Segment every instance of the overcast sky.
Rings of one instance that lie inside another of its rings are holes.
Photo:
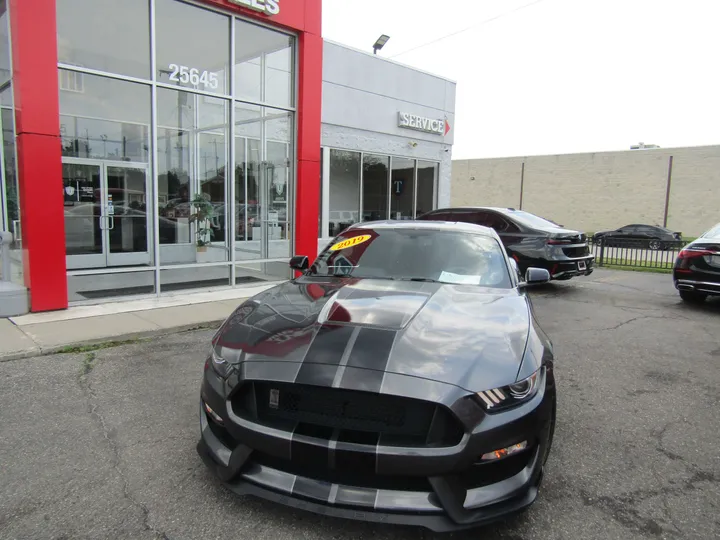
[[[720,0],[323,0],[323,37],[369,51],[382,32],[392,37],[379,54],[457,82],[454,158],[489,157],[622,150],[641,141],[666,147],[720,144]],[[460,33],[425,46],[421,46],[455,32]]]

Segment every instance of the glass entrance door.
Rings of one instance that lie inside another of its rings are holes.
[[[63,190],[65,213],[65,225],[67,268],[72,270],[120,266],[147,265],[151,264],[149,226],[150,208],[147,165],[143,164],[108,162],[64,158],[63,163]]]

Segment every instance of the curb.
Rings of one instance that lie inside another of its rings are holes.
[[[135,340],[146,340],[153,337],[160,337],[180,333],[198,330],[204,330],[218,327],[225,319],[216,320],[155,330],[151,330],[80,341],[48,347],[37,346],[30,349],[3,354],[0,354],[0,363],[29,358],[59,354],[72,354],[68,349],[78,347],[108,344],[109,347],[119,346],[125,344],[125,342]]]

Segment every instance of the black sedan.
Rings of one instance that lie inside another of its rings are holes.
[[[308,268],[308,257],[293,257],[290,265],[303,274],[244,302],[221,326],[210,344],[199,398],[201,437],[197,449],[204,461],[234,493],[252,495],[321,514],[375,522],[417,525],[440,531],[472,527],[523,510],[535,502],[553,437],[556,403],[552,345],[535,320],[524,286],[550,279],[547,270],[530,268],[523,280],[492,229],[469,225],[409,221],[368,223],[352,226],[333,241]]]
[[[596,244],[608,247],[619,247],[642,248],[653,250],[660,250],[669,249],[679,245],[682,241],[682,233],[678,232],[674,232],[667,228],[656,226],[640,224],[632,224],[609,231],[599,231],[593,235],[593,240]]]
[[[594,257],[590,252],[586,235],[578,231],[566,229],[561,225],[527,212],[510,208],[474,207],[459,207],[434,210],[419,217],[420,220],[429,220],[471,223],[492,228],[497,232],[508,253],[512,257],[523,272],[530,267],[544,268],[550,272],[552,280],[567,280],[575,276],[588,275],[593,271]]]
[[[674,284],[683,300],[689,302],[703,302],[709,296],[720,296],[720,222],[700,237],[683,248],[678,255],[674,266],[673,273]]]

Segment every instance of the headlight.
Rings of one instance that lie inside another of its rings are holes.
[[[510,385],[485,391],[477,392],[478,396],[488,412],[494,412],[512,407],[518,405],[531,399],[537,393],[541,379],[541,368],[527,378],[516,382]]]
[[[219,376],[223,378],[226,378],[228,374],[228,363],[222,355],[222,351],[223,347],[214,343],[211,347],[210,356],[210,362],[212,367]]]

